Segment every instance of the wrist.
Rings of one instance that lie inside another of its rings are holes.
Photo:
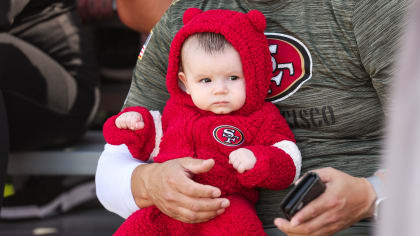
[[[134,170],[132,174],[131,183],[131,188],[134,200],[139,208],[144,208],[153,205],[153,203],[149,197],[146,185],[148,176],[150,176],[148,173],[153,169],[156,164],[155,163],[151,163],[149,164],[145,164],[137,166]]]
[[[375,220],[378,219],[381,207],[381,206],[386,198],[385,194],[384,185],[381,178],[375,173],[375,175],[366,178],[366,179],[375,193],[375,199],[371,207],[372,215],[371,215]]]
[[[365,186],[366,192],[365,196],[367,197],[366,200],[366,205],[367,205],[365,213],[364,213],[362,218],[370,218],[374,217],[375,207],[375,202],[377,197],[374,189],[370,182],[366,179],[368,178],[361,178]]]

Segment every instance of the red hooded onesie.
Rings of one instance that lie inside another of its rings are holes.
[[[230,205],[223,214],[207,222],[194,224],[184,223],[171,218],[162,213],[154,206],[138,210],[127,219],[114,235],[265,235],[262,225],[257,216],[253,206],[258,199],[257,187],[279,190],[288,187],[298,175],[300,167],[295,165],[296,157],[291,157],[290,153],[277,145],[283,141],[294,142],[293,134],[275,106],[271,103],[264,101],[272,75],[271,57],[264,32],[266,24],[264,15],[255,9],[245,14],[229,10],[211,10],[203,12],[195,8],[190,8],[184,14],[183,19],[184,25],[173,39],[170,50],[166,82],[170,97],[163,111],[162,120],[163,135],[159,147],[159,154],[154,158],[154,162],[163,162],[174,158],[190,157],[215,160],[215,165],[209,172],[193,176],[194,181],[215,186],[221,189],[222,195],[230,200]],[[246,85],[246,101],[242,108],[232,113],[223,115],[201,110],[194,105],[191,97],[179,87],[178,74],[182,44],[191,35],[200,32],[212,32],[222,34],[240,54]],[[104,127],[104,135],[107,142],[115,145],[126,144],[133,156],[144,161],[148,159],[155,146],[155,128],[153,118],[147,109],[139,107],[129,107],[120,112],[137,111],[142,114],[145,125],[143,129],[135,131],[117,128],[114,123],[118,115],[109,118]],[[258,160],[253,168],[240,174],[228,162],[230,153],[239,148],[246,148],[252,151]]]

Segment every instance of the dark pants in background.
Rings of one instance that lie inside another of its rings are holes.
[[[84,31],[72,1],[55,2],[42,1],[31,1],[15,19],[11,27],[6,31],[0,33],[0,88],[3,95],[9,125],[10,145],[11,150],[18,150],[61,145],[74,141],[86,131],[89,121],[93,118],[99,98],[97,87],[97,77],[95,53],[90,41],[89,35]]]

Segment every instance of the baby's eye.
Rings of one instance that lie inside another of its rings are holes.
[[[201,83],[207,83],[211,82],[211,79],[207,78],[204,78],[199,81]]]
[[[240,78],[237,76],[231,76],[230,75],[229,80],[236,80]]]

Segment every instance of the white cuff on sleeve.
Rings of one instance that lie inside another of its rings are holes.
[[[145,163],[132,157],[126,145],[114,145],[106,144],[98,162],[95,178],[96,186],[96,193],[99,200],[106,209],[119,215],[124,218],[126,218],[140,208],[135,203],[131,188],[131,177],[132,173],[137,166]]]
[[[288,154],[292,159],[294,163],[296,171],[294,180],[292,181],[294,182],[299,178],[301,170],[302,163],[302,159],[300,151],[295,143],[291,141],[285,140],[284,140],[272,145],[282,150]]]

